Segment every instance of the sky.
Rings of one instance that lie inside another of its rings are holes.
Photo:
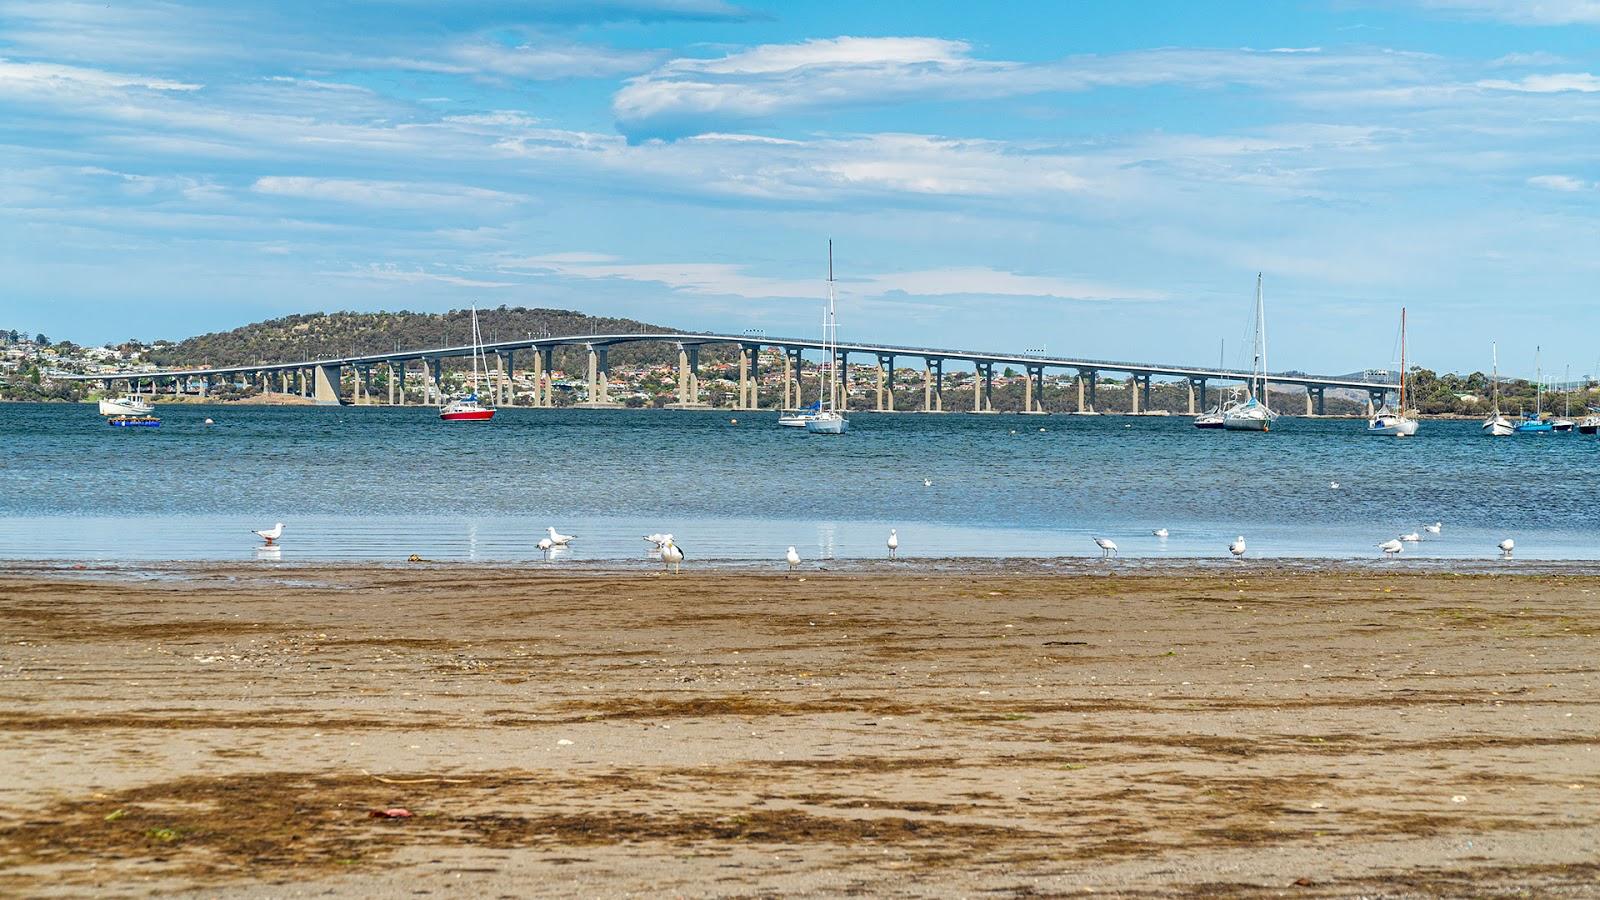
[[[1256,273],[1263,273],[1271,367],[1334,374],[1394,364],[1400,307],[1409,309],[1409,360],[1441,370],[1487,369],[1494,340],[1505,372],[1531,375],[1538,345],[1546,373],[1595,373],[1600,360],[1600,62],[1600,0],[1298,0],[1196,3],[1184,0],[976,3],[651,0],[157,2],[0,1],[0,325],[86,343],[180,337],[304,311],[552,306],[697,330],[815,336],[826,294],[827,240],[834,241],[841,339],[1164,363],[1248,365]]]

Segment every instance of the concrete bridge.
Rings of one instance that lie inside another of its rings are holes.
[[[1249,382],[1251,372],[1230,369],[1134,363],[1106,360],[859,343],[838,344],[835,365],[848,366],[851,357],[865,357],[877,363],[876,411],[895,412],[897,387],[891,375],[899,358],[921,360],[923,411],[944,412],[945,364],[969,366],[976,372],[970,412],[991,412],[994,369],[1010,367],[1024,371],[1024,411],[1041,413],[1046,370],[1069,370],[1075,373],[1078,412],[1093,412],[1100,373],[1127,374],[1133,381],[1131,411],[1149,410],[1152,378],[1187,382],[1189,414],[1206,406],[1210,382]],[[783,407],[799,406],[801,361],[806,351],[827,352],[818,340],[744,335],[677,333],[646,333],[528,338],[484,345],[484,353],[496,360],[492,391],[497,405],[515,405],[509,379],[518,353],[532,353],[535,407],[553,407],[552,360],[557,348],[583,348],[587,353],[587,407],[617,405],[609,396],[609,349],[624,344],[661,343],[676,347],[677,359],[677,408],[701,408],[699,351],[708,345],[728,345],[737,349],[738,389],[734,409],[759,409],[758,366],[762,348],[782,351]],[[371,387],[374,368],[388,369],[388,404],[405,405],[405,382],[414,366],[419,368],[426,402],[439,402],[443,359],[470,357],[474,348],[470,344],[306,361],[133,373],[68,376],[75,380],[103,382],[108,390],[121,381],[132,390],[150,381],[152,394],[166,381],[176,393],[198,378],[201,395],[211,390],[215,378],[245,379],[269,391],[274,380],[282,393],[298,393],[326,405],[340,404],[344,369],[354,372],[352,403],[377,402]],[[1269,375],[1268,382],[1274,386],[1292,385],[1305,389],[1306,415],[1322,414],[1327,389],[1363,390],[1376,405],[1393,386],[1390,382],[1287,373]]]

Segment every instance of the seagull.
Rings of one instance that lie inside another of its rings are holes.
[[[670,567],[674,574],[679,574],[679,568],[686,555],[674,542],[669,535],[661,547],[661,554],[664,565],[664,569]]]
[[[1332,490],[1336,490],[1340,489],[1340,485],[1337,481],[1333,481],[1329,483],[1329,488]]]
[[[1097,546],[1102,550],[1102,558],[1108,558],[1112,555],[1118,552],[1117,545],[1110,539],[1099,537],[1093,537],[1092,539]]]
[[[1399,535],[1399,540],[1412,543],[1421,541],[1421,535],[1417,532],[1413,532],[1406,534]]]
[[[644,541],[660,546],[666,539],[668,535],[661,533],[653,533],[642,537]]]
[[[795,546],[791,546],[787,548],[786,559],[791,572],[797,568],[801,561],[801,559]]]
[[[1169,537],[1169,531],[1165,527],[1156,529],[1152,532],[1154,536],[1164,539]]]
[[[548,527],[548,538],[551,543],[556,546],[565,546],[573,540],[575,536],[569,535],[565,535],[558,533],[554,527]]]
[[[1401,540],[1391,539],[1378,545],[1381,550],[1387,555],[1393,556],[1399,554],[1403,551],[1404,546]]]
[[[1515,545],[1514,540],[1508,538],[1499,542],[1498,547],[1502,553],[1503,557],[1508,559],[1511,558]]]
[[[893,559],[897,557],[899,542],[896,529],[891,529],[886,544],[888,551],[889,558]]]
[[[251,532],[263,539],[266,545],[270,546],[274,544],[284,531],[284,523],[278,522],[271,529],[263,530],[255,530]]]
[[[1430,525],[1425,525],[1423,530],[1430,534],[1437,535],[1441,533],[1442,529],[1442,522],[1437,522]]]
[[[548,538],[541,538],[536,545],[538,549],[547,553],[554,549],[556,545]]]
[[[1243,558],[1246,551],[1246,541],[1242,535],[1236,538],[1228,547],[1230,553],[1236,558]]]
[[[924,477],[923,482],[923,487],[931,487],[933,484],[932,479]]]

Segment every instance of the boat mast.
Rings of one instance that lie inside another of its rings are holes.
[[[1499,416],[1500,412],[1498,406],[1498,380],[1497,357],[1497,342],[1492,342],[1492,375],[1491,379],[1492,393],[1492,411],[1495,416]]]
[[[1399,407],[1398,412],[1403,418],[1406,410],[1405,380],[1407,371],[1405,354],[1406,346],[1406,310],[1402,306],[1402,315],[1400,341]]]
[[[1259,271],[1256,295],[1256,318],[1253,375],[1252,379],[1253,387],[1259,387],[1261,403],[1270,409],[1268,394],[1266,344],[1264,317],[1264,302],[1262,288],[1262,275]]]
[[[828,242],[828,305],[824,322],[824,343],[828,358],[829,385],[828,392],[828,408],[830,412],[836,411],[839,388],[835,301],[835,294],[831,238]]]
[[[1540,364],[1540,358],[1541,348],[1536,344],[1536,416],[1542,419],[1542,370]]]

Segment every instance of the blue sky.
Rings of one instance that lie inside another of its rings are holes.
[[[1273,367],[1338,373],[1393,362],[1399,306],[1410,308],[1412,359],[1442,369],[1485,368],[1495,338],[1506,370],[1531,374],[1536,343],[1549,370],[1596,371],[1600,314],[1600,0],[1285,0],[1281,3],[1093,2],[1011,3],[1003,16],[969,3],[788,3],[697,0],[196,3],[0,2],[0,324],[87,342],[186,335],[300,311],[544,304],[700,329],[808,335],[817,330],[827,238],[835,239],[843,338],[1169,362],[1244,358],[1256,271],[1265,273]]]

